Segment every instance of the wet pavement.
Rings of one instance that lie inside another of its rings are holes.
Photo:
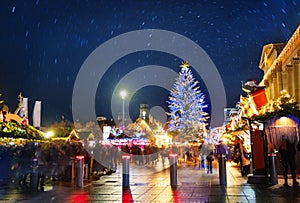
[[[21,188],[12,183],[8,185],[2,185],[0,191],[0,202],[23,202],[21,203],[41,202],[46,203],[51,202],[55,202],[59,203],[64,202],[152,202],[241,202],[274,202],[278,203],[291,202],[300,202],[300,187],[296,186],[284,187],[282,177],[278,177],[278,184],[274,185],[260,184],[251,184],[247,183],[247,177],[242,177],[239,169],[234,162],[227,162],[227,186],[220,185],[217,162],[214,160],[214,168],[212,174],[207,174],[204,169],[199,169],[198,166],[185,164],[178,165],[177,174],[177,187],[173,189],[170,185],[170,171],[168,167],[161,164],[154,166],[147,165],[139,166],[132,164],[130,166],[130,187],[124,190],[122,186],[122,169],[120,166],[117,171],[111,175],[102,176],[97,180],[93,180],[85,181],[82,188],[76,187],[75,182],[48,182],[45,187],[44,191],[32,191],[28,188]],[[289,182],[291,185],[292,181],[290,178]]]

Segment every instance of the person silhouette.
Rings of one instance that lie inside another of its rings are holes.
[[[222,156],[223,155],[227,155],[228,153],[227,154],[227,149],[223,142],[223,140],[219,140],[219,143],[216,148],[216,155],[219,160]]]
[[[296,179],[296,160],[295,162],[296,149],[295,145],[291,143],[286,135],[283,135],[281,144],[279,148],[279,150],[281,157],[281,161],[283,168],[283,174],[285,182],[284,181],[284,186],[288,186],[288,170],[290,166],[291,175],[292,173],[293,185],[295,186],[299,185],[299,184]]]

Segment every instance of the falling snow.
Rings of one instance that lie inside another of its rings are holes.
[[[232,106],[235,102],[238,95],[242,93],[239,82],[251,78],[261,79],[262,73],[258,66],[262,49],[265,44],[273,42],[286,42],[300,23],[300,9],[299,1],[249,1],[242,3],[238,1],[190,1],[186,3],[179,1],[139,1],[135,2],[109,1],[37,1],[3,1],[0,8],[1,20],[0,45],[4,52],[0,55],[1,69],[5,71],[0,77],[0,94],[3,87],[11,87],[5,97],[15,98],[18,90],[23,88],[18,81],[23,81],[27,88],[21,91],[34,98],[38,88],[42,99],[51,97],[46,101],[53,102],[57,93],[66,97],[62,101],[58,111],[70,111],[63,108],[71,102],[73,85],[79,70],[86,59],[95,49],[107,41],[123,33],[140,29],[161,29],[178,33],[198,44],[210,57],[218,69],[227,92],[228,105]],[[146,52],[126,55],[110,67],[113,71],[107,71],[108,84],[99,83],[100,103],[110,105],[110,92],[125,74],[141,66],[156,64],[171,68],[177,72],[180,61],[185,59],[167,54]],[[149,39],[145,44],[150,48],[154,45],[153,41],[154,35],[150,34]],[[44,115],[63,113],[68,115],[71,112],[48,112]],[[177,39],[173,38],[171,43],[176,45]],[[109,86],[104,91],[100,88],[106,85]],[[15,78],[7,77],[13,74]],[[95,72],[90,75],[96,77]],[[120,43],[116,43],[116,47],[118,47]]]

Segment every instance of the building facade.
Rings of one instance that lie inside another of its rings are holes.
[[[300,25],[298,27],[291,37],[287,43],[269,44],[264,46],[263,49],[260,61],[259,68],[264,71],[264,75],[259,85],[264,87],[265,85],[269,99],[277,99],[280,95],[281,90],[285,90],[292,96],[294,96],[299,106],[300,103]]]

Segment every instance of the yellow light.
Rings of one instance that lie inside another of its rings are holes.
[[[179,66],[182,68],[188,68],[190,66],[188,62],[187,61],[183,61],[181,65]]]
[[[53,131],[49,131],[45,133],[45,136],[47,139],[53,137],[54,133]]]

